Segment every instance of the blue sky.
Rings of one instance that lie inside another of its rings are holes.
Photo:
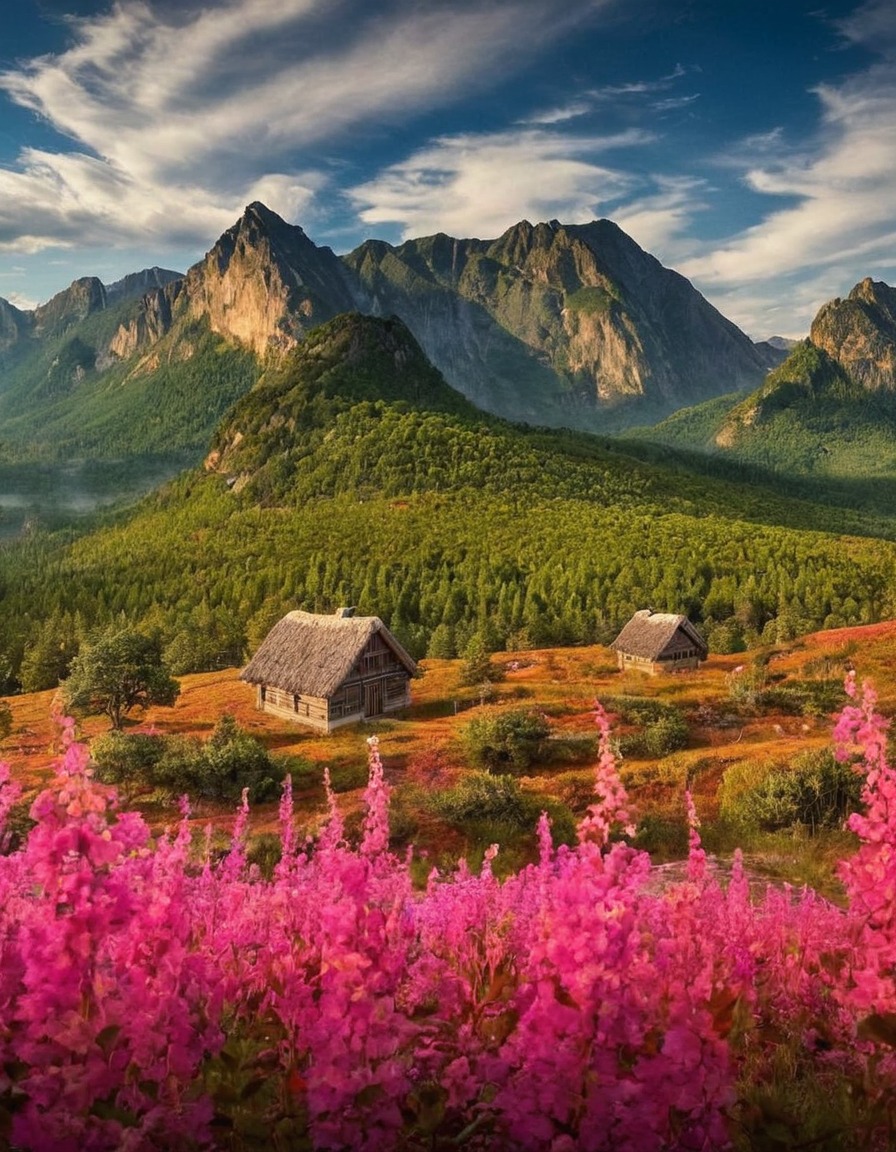
[[[896,284],[896,9],[891,0],[468,0],[165,0],[16,0],[16,22],[6,21],[0,48],[0,295],[24,308],[43,301],[83,274],[108,281],[154,263],[182,270],[201,256],[252,200],[260,199],[321,243],[343,253],[370,235],[394,242],[435,232],[491,238],[519,220],[612,218],[645,248],[687,276],[716,306],[753,336],[804,336],[818,306],[867,275]]]

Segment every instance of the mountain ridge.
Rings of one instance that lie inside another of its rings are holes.
[[[662,265],[609,220],[582,225],[519,222],[495,240],[459,239],[440,234],[395,246],[371,239],[341,258],[259,202],[254,202],[185,275],[150,268],[108,286],[85,276],[30,314],[0,305],[0,356],[17,358],[17,410],[32,413],[12,426],[38,430],[42,419],[28,406],[60,391],[45,385],[49,369],[39,350],[51,340],[78,340],[74,353],[62,348],[63,365],[74,357],[75,367],[64,383],[73,421],[80,389],[111,371],[116,380],[135,381],[193,357],[195,324],[257,357],[259,373],[270,359],[286,355],[316,326],[350,310],[400,316],[445,379],[480,407],[513,420],[602,431],[639,416],[663,414],[701,397],[760,381],[775,354],[758,348],[678,274]],[[95,324],[89,338],[80,335],[78,326],[115,308],[125,309],[108,337]]]

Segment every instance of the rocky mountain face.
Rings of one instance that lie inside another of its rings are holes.
[[[536,419],[548,402],[572,416],[632,402],[666,411],[721,392],[758,384],[767,369],[781,359],[777,352],[759,348],[719,313],[680,275],[663,267],[612,222],[603,220],[584,225],[519,223],[495,241],[456,240],[443,234],[395,246],[368,241],[344,259],[359,279],[370,312],[401,315],[445,377],[478,404],[505,415]]]
[[[845,300],[837,298],[823,306],[812,323],[810,337],[813,344],[826,352],[863,388],[870,391],[896,391],[896,288],[866,278],[854,287]]]
[[[193,361],[206,333],[258,358],[257,370],[289,353],[318,325],[352,311],[402,320],[446,382],[485,410],[521,421],[605,430],[637,419],[643,422],[708,397],[759,384],[780,353],[757,346],[713,308],[683,277],[665,268],[608,220],[581,225],[519,223],[494,241],[433,236],[396,246],[371,240],[341,259],[260,203],[253,203],[184,276],[155,266],[106,286],[95,278],[84,278],[29,314],[0,304],[0,354],[16,371],[4,377],[6,408],[16,413],[65,395],[69,423],[77,419],[77,396],[111,372],[128,386],[157,372],[178,370]],[[40,426],[38,417],[20,422],[22,429]],[[216,387],[201,373],[198,388]]]
[[[110,303],[124,300],[137,298],[156,288],[161,288],[174,281],[182,278],[183,273],[154,266],[136,273],[130,274],[106,286],[107,299]]]
[[[30,326],[30,315],[14,306],[4,299],[0,297],[0,354],[4,353],[17,343]]]
[[[746,396],[685,408],[649,431],[650,438],[680,447],[718,453],[778,472],[834,478],[896,475],[896,289],[867,278],[854,287],[846,299],[836,299],[822,306],[811,325],[810,338],[797,344],[778,368]],[[879,490],[865,499],[883,499]]]
[[[42,337],[55,335],[79,323],[93,313],[104,309],[107,305],[107,289],[97,277],[84,277],[74,281],[69,288],[59,293],[48,302],[36,308],[31,315],[31,325],[34,336]]]
[[[249,205],[241,218],[184,277],[147,293],[137,314],[119,329],[110,347],[114,355],[124,359],[158,340],[180,320],[207,319],[213,332],[235,340],[262,357],[271,352],[284,352],[295,346],[310,329],[357,305],[343,265],[329,248],[318,248],[298,226],[289,225],[259,202]]]

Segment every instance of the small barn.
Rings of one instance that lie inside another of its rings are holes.
[[[701,661],[707,659],[708,651],[706,643],[685,615],[656,612],[648,608],[636,612],[610,646],[617,652],[619,669],[636,668],[653,675],[661,673],[696,669]]]
[[[273,627],[239,678],[257,687],[257,707],[274,715],[327,732],[345,724],[394,712],[410,704],[410,680],[417,670],[415,662],[378,617],[355,616],[352,609],[340,609],[332,616],[292,610]]]

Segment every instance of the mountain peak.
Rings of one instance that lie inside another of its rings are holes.
[[[822,306],[812,323],[810,336],[811,342],[825,351],[844,368],[855,381],[867,390],[896,391],[896,289],[882,282],[866,277],[855,286],[845,300],[837,298]]]

